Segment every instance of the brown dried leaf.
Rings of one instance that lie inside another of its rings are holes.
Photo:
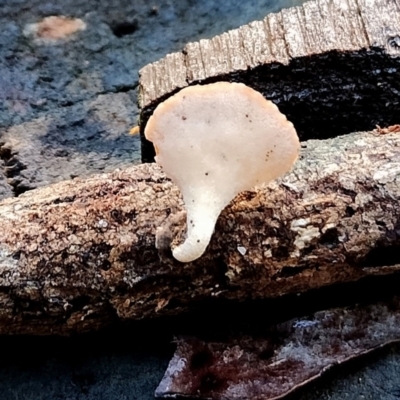
[[[383,128],[382,128],[378,125],[376,125],[376,130],[375,128],[374,133],[376,133],[380,135],[383,135],[391,133],[400,133],[400,125],[398,124]]]
[[[316,378],[332,366],[369,352],[390,342],[400,340],[400,297],[396,297],[390,302],[352,308],[336,309],[319,312],[309,318],[295,319],[272,327],[264,337],[255,337],[243,336],[234,338],[226,342],[207,342],[192,338],[179,340],[175,354],[156,392],[156,397],[171,398],[179,396],[201,399],[226,400],[267,400],[278,399]]]

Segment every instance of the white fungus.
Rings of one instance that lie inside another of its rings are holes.
[[[201,256],[209,243],[219,214],[239,192],[250,189],[259,184],[268,182],[286,173],[297,159],[300,146],[298,137],[293,126],[272,102],[268,101],[258,92],[242,84],[236,83],[219,82],[212,84],[187,87],[157,106],[145,129],[145,137],[154,143],[156,153],[156,161],[182,192],[187,214],[187,237],[184,242],[173,249],[173,257],[182,262],[190,262]]]
[[[239,253],[243,256],[246,254],[247,250],[246,248],[242,246],[238,246],[237,249]]]

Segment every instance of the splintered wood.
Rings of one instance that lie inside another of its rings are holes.
[[[377,133],[377,134],[384,135],[390,133],[400,133],[400,125],[396,124],[398,125],[394,125],[387,127],[382,128],[378,125],[377,125],[375,130],[373,131]]]

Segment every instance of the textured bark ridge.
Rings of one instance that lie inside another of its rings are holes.
[[[114,320],[138,319],[183,313],[200,300],[217,298],[239,300],[276,297],[322,287],[338,282],[355,281],[365,276],[390,274],[400,270],[400,134],[379,135],[368,132],[353,134],[324,141],[312,140],[304,143],[301,157],[293,171],[277,183],[240,194],[221,214],[208,250],[198,261],[188,264],[182,264],[173,259],[168,250],[157,250],[155,246],[156,227],[163,227],[164,236],[156,239],[168,243],[172,235],[167,228],[183,208],[178,190],[153,163],[86,179],[75,179],[34,191],[0,203],[0,333],[33,333],[38,334],[79,332],[96,329]],[[178,233],[186,228],[178,224]]]
[[[338,132],[342,134],[356,131],[373,129],[377,123],[383,126],[398,123],[398,113],[400,101],[400,81],[397,76],[400,66],[400,0],[314,0],[306,3],[302,6],[283,10],[279,13],[266,16],[264,20],[254,22],[210,39],[187,44],[182,52],[169,54],[165,58],[146,66],[140,71],[139,94],[139,105],[141,109],[142,161],[152,161],[154,154],[152,145],[144,139],[143,132],[148,119],[157,105],[180,89],[188,85],[224,80],[242,82],[263,93],[265,97],[273,101],[295,126],[302,140],[334,137]]]

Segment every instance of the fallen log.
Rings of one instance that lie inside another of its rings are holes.
[[[306,291],[340,282],[356,281],[365,276],[392,274],[400,270],[400,135],[396,133],[380,134],[366,131],[323,141],[311,140],[303,143],[302,155],[292,172],[279,181],[239,195],[221,214],[209,248],[201,258],[190,264],[182,264],[173,259],[169,247],[169,241],[185,230],[184,223],[170,224],[182,210],[182,201],[177,189],[154,164],[146,164],[85,179],[75,179],[32,191],[0,203],[0,333],[65,334],[97,329],[115,320],[131,320],[178,314],[188,310],[195,303],[205,299],[224,299],[239,300],[269,298]],[[157,239],[162,248],[156,249],[156,230],[159,226],[163,235]]]
[[[170,54],[158,61],[147,65],[140,70],[139,93],[140,121],[142,145],[142,161],[147,162],[153,161],[154,153],[152,144],[145,140],[143,133],[148,119],[158,104],[184,87],[195,84],[205,84],[222,80],[244,83],[260,92],[268,99],[274,102],[294,125],[302,141],[314,138],[324,139],[351,132],[374,129],[377,124],[384,126],[397,124],[400,100],[400,81],[397,74],[400,69],[400,0],[314,0],[267,16],[261,21],[257,21],[214,37],[187,44],[182,51]]]

